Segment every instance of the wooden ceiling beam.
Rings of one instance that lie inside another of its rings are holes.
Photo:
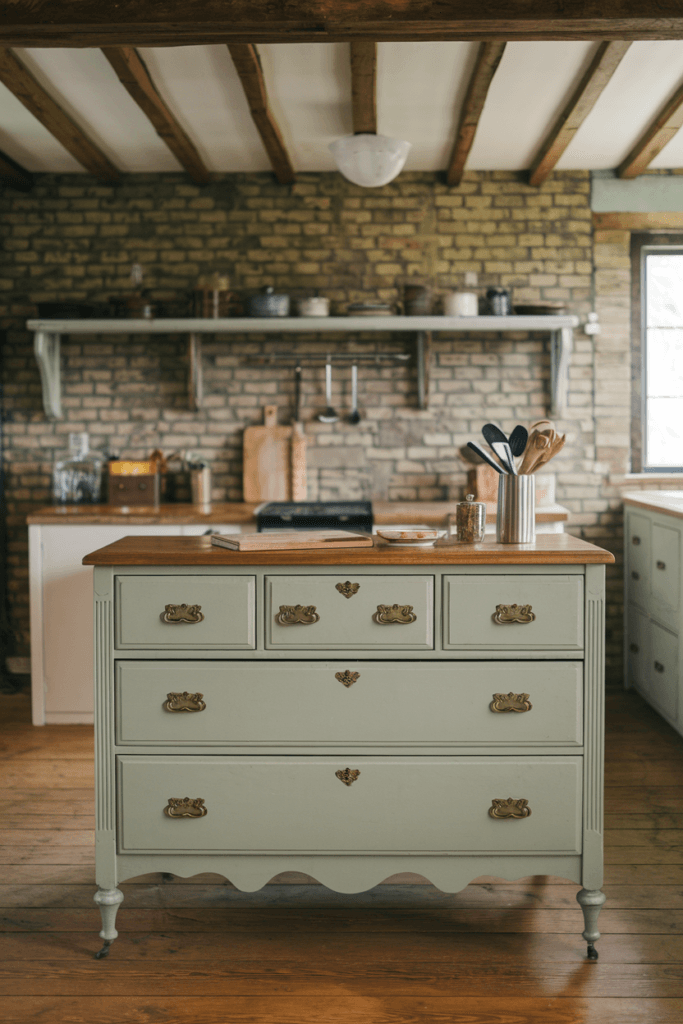
[[[295,179],[295,173],[279,128],[269,108],[264,78],[257,50],[250,42],[241,44],[229,44],[228,48],[244,91],[254,123],[261,137],[276,178],[280,184],[291,184]]]
[[[82,166],[100,180],[107,183],[117,182],[121,178],[118,170],[84,132],[48,93],[10,49],[0,47],[0,80],[33,115]]]
[[[631,44],[626,41],[610,41],[600,43],[595,56],[572,96],[545,140],[531,167],[529,174],[529,184],[537,186],[547,179],[592,109],[616,70]]]
[[[480,44],[478,54],[462,108],[457,135],[446,173],[446,178],[448,186],[458,186],[462,180],[466,161],[472,147],[489,88],[506,47],[506,42],[487,42]]]
[[[477,6],[469,0],[421,0],[420,4],[399,0],[293,0],[275,5],[272,0],[158,0],[122,0],[108,5],[99,0],[13,0],[0,6],[0,42],[9,46],[97,47],[118,45],[141,46],[172,46],[217,43],[244,43],[373,40],[538,40],[683,39],[683,13],[679,0],[660,0],[647,6],[642,0],[534,0],[489,0]]]
[[[124,87],[152,124],[160,138],[167,146],[195,184],[202,185],[209,183],[211,176],[195,146],[178,122],[158,92],[145,64],[135,49],[128,47],[103,47],[102,52],[111,65]]]
[[[617,170],[617,176],[622,179],[632,179],[643,173],[654,159],[677,133],[683,125],[683,84],[678,89],[666,104],[639,140]]]
[[[376,78],[377,74],[377,42],[370,40],[357,40],[351,42],[350,48],[352,98],[352,120],[354,133],[377,134]]]
[[[0,183],[18,190],[26,192],[30,191],[33,186],[33,178],[31,174],[4,153],[0,151]]]

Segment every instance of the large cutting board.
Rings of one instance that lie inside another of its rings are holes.
[[[243,498],[244,502],[281,501],[290,500],[291,456],[291,426],[277,426],[277,407],[269,405],[264,407],[264,425],[245,427],[243,439]]]

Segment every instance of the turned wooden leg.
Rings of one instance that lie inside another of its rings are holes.
[[[106,889],[100,888],[93,898],[100,909],[102,924],[102,929],[99,934],[104,941],[102,949],[96,953],[96,958],[101,959],[108,955],[111,944],[118,935],[115,925],[115,921],[118,908],[124,898],[123,894],[118,888]]]
[[[600,890],[593,890],[581,889],[576,897],[583,910],[585,931],[581,934],[588,944],[587,953],[588,960],[598,960],[598,954],[594,944],[600,939],[600,933],[597,928],[598,917],[601,909],[606,900],[605,894]]]

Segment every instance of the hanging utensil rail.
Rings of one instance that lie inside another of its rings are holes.
[[[308,363],[326,363],[328,359],[332,362],[361,362],[370,363],[388,360],[399,363],[409,362],[412,357],[410,353],[386,353],[378,352],[365,354],[353,353],[341,353],[332,355],[311,353],[304,355],[277,353],[254,356],[245,356],[241,358],[241,362],[250,364],[267,365],[276,362],[290,361],[298,365],[304,365]]]

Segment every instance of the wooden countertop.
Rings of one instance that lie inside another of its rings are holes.
[[[668,490],[660,491],[638,491],[628,492],[623,495],[624,504],[673,516],[679,518],[683,518],[683,491]]]
[[[210,537],[187,537],[163,536],[127,537],[85,556],[82,564],[113,566],[134,565],[197,566],[298,565],[447,565],[492,564],[605,564],[614,562],[614,556],[608,551],[568,534],[539,535],[534,544],[500,544],[492,540],[472,545],[450,544],[427,548],[393,548],[379,538],[375,538],[373,548],[252,552],[239,552],[212,545]]]
[[[45,506],[27,516],[28,525],[118,525],[122,523],[133,525],[203,525],[253,525],[256,503],[225,502],[212,504],[211,512],[202,512],[201,507],[187,503],[174,503],[162,504],[158,508],[141,506],[126,508],[104,505]],[[372,502],[375,524],[381,526],[425,524],[439,527],[445,526],[448,514],[454,513],[457,502],[440,501],[428,502],[378,502]],[[537,509],[536,518],[537,523],[566,521],[569,516],[568,510],[559,504]],[[495,504],[487,507],[487,522],[495,522]]]

